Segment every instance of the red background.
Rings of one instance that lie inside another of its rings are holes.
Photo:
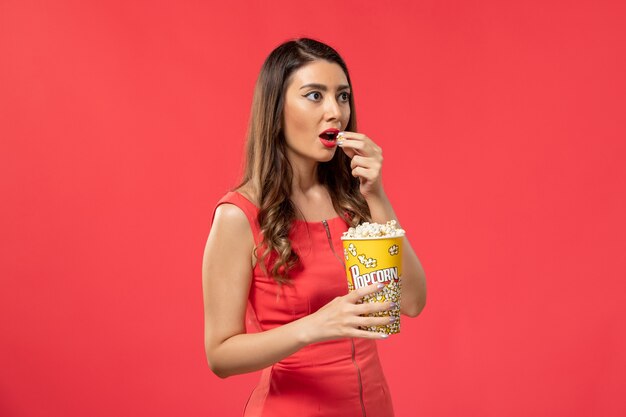
[[[490,1],[314,2],[296,6],[294,1],[265,2],[109,2],[3,0],[0,4],[0,182],[1,189],[0,410],[1,416],[238,416],[259,374],[220,379],[211,374],[204,357],[200,263],[214,203],[239,179],[244,137],[254,83],[263,59],[276,45],[292,37],[311,36],[331,44],[343,55],[351,71],[361,130],[385,150],[384,180],[388,194],[426,269],[429,291],[427,307],[418,319],[404,319],[402,333],[378,344],[398,416],[625,416],[626,403],[619,399],[626,386],[626,255],[626,249],[625,5],[624,1]]]

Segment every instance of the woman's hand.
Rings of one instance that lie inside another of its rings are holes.
[[[343,149],[347,156],[351,158],[352,175],[360,179],[360,192],[366,198],[373,195],[378,196],[383,195],[382,178],[382,164],[383,160],[382,153],[382,149],[378,146],[369,138],[363,134],[352,132],[341,132],[337,140],[337,145]]]
[[[344,296],[337,297],[314,313],[302,319],[305,323],[305,344],[346,337],[357,337],[373,339],[384,339],[389,335],[359,329],[359,327],[374,326],[382,326],[392,323],[395,318],[389,317],[364,317],[360,315],[390,310],[394,307],[392,302],[356,304],[366,295],[382,290],[382,284],[373,284],[366,287],[360,288]]]

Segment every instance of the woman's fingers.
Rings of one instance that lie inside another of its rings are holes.
[[[355,310],[356,314],[360,315],[364,315],[371,314],[379,312],[388,311],[395,307],[394,303],[390,302],[364,302],[366,303],[359,304],[355,306]]]
[[[382,157],[368,157],[359,155],[355,155],[350,162],[351,164],[351,168],[359,167],[370,168],[379,168],[382,164]]]
[[[369,181],[373,181],[378,178],[380,172],[374,169],[361,167],[357,167],[352,170],[352,175],[355,177],[362,178]]]
[[[388,334],[370,331],[364,330],[356,329],[347,336],[349,337],[355,337],[362,338],[379,340],[388,338]]]
[[[360,327],[384,326],[395,322],[395,316],[385,316],[383,317],[359,317],[355,324]]]
[[[384,285],[379,283],[375,283],[370,285],[356,289],[345,296],[351,304],[356,304],[360,300],[367,295],[369,295],[377,292],[384,288]]]
[[[373,303],[366,302],[360,303],[365,296],[374,294],[384,288],[384,284],[376,283],[368,286],[357,289],[342,297],[337,298],[318,311],[316,314],[322,314],[331,323],[336,323],[327,329],[329,330],[337,326],[331,333],[335,335],[330,337],[356,337],[374,339],[379,339],[386,338],[387,334],[364,330],[363,328],[378,326],[384,326],[393,322],[389,316],[370,317],[365,315],[384,311],[388,311],[394,307],[393,303],[389,302]]]
[[[347,139],[350,140],[365,141],[370,140],[365,134],[354,132],[347,131],[343,131],[338,133],[337,139],[340,141]]]
[[[370,156],[376,153],[377,146],[373,143],[373,141],[363,134],[352,132],[341,132],[338,138],[337,145],[342,148],[347,155],[352,158],[356,155],[361,155]]]
[[[363,134],[352,132],[341,132],[337,143],[351,160],[351,175],[360,179],[360,190],[363,195],[369,195],[370,193],[380,191],[382,186],[380,181],[383,161],[382,153],[382,149],[378,146],[369,138]]]
[[[364,141],[356,139],[344,138],[337,142],[338,146],[339,146],[344,149],[352,149],[357,151],[361,151],[365,149],[366,145]]]
[[[367,143],[359,140],[350,139],[346,139],[338,142],[338,146],[351,158],[353,158],[358,155],[365,156],[372,156],[376,154],[371,151]]]
[[[360,166],[365,167],[369,166],[368,159],[364,157],[359,155],[355,155],[351,160],[351,169],[353,169]]]

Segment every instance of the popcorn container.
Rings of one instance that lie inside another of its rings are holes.
[[[362,302],[382,302],[391,301],[396,303],[396,307],[391,310],[369,314],[368,316],[375,317],[395,316],[397,320],[393,323],[382,326],[369,326],[362,329],[387,334],[395,334],[400,332],[400,311],[401,293],[400,280],[402,272],[402,248],[404,231],[397,229],[403,233],[399,236],[355,237],[342,236],[342,240],[348,285],[350,291],[376,283],[382,283],[385,287],[375,293],[364,297]]]

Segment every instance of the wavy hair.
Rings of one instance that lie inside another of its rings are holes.
[[[263,238],[255,248],[255,254],[264,272],[271,275],[279,284],[289,283],[288,272],[298,266],[299,257],[292,247],[288,235],[296,215],[296,208],[290,198],[293,174],[292,168],[287,157],[287,147],[283,132],[283,113],[286,85],[292,73],[311,62],[319,59],[338,64],[343,69],[352,91],[352,86],[346,64],[337,52],[329,46],[313,39],[301,38],[283,43],[271,52],[264,62],[255,86],[247,137],[246,161],[242,181],[238,187],[251,186],[259,205],[258,220]],[[335,211],[341,214],[349,225],[354,226],[363,221],[369,221],[371,217],[368,205],[359,190],[359,180],[351,175],[350,160],[344,152],[337,151],[330,161],[318,164],[318,181],[328,189]],[[349,96],[350,118],[345,130],[357,131],[353,92]]]

